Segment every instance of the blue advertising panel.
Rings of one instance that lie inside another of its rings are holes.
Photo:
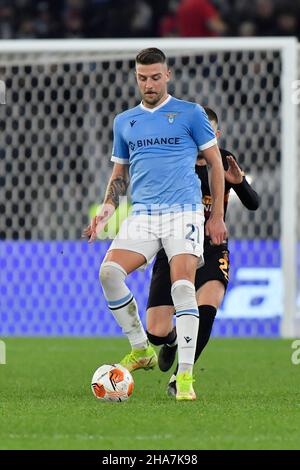
[[[98,270],[110,243],[98,242],[90,245],[86,242],[76,241],[47,242],[37,241],[1,241],[0,246],[0,336],[116,336],[122,333],[107,307],[98,278]],[[282,291],[279,242],[275,241],[250,241],[242,240],[230,242],[231,261],[230,284],[224,301],[218,313],[213,332],[214,336],[278,336],[282,310]],[[128,276],[128,285],[135,296],[139,307],[141,318],[145,322],[146,305],[151,274],[151,267],[145,271],[138,271]]]

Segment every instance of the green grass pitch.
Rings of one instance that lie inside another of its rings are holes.
[[[241,449],[300,449],[300,365],[293,365],[291,361],[291,341],[283,340],[243,339],[212,339],[195,368],[195,389],[198,399],[194,402],[177,402],[167,397],[165,390],[169,375],[158,370],[134,372],[135,387],[132,397],[125,403],[102,403],[93,397],[90,387],[91,376],[96,368],[105,363],[118,362],[128,350],[128,342],[123,339],[73,339],[69,338],[55,339],[10,338],[5,340],[7,365],[0,365],[0,449],[140,449],[151,450]]]

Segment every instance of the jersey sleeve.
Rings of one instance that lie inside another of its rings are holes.
[[[230,185],[237,195],[244,206],[249,210],[257,210],[260,204],[260,197],[248,182],[243,171],[241,170],[243,175],[243,179],[241,183],[237,184],[232,184]],[[233,153],[228,151],[224,149],[220,149],[221,154],[223,162],[224,170],[227,171],[229,167],[228,165],[227,156],[232,156],[237,163],[237,159]]]
[[[197,104],[194,109],[194,111],[192,114],[192,121],[191,125],[192,135],[198,147],[199,151],[202,151],[213,146],[217,144],[217,140],[206,113],[202,107]]]
[[[244,175],[243,178],[242,183],[238,184],[232,184],[232,187],[241,201],[244,206],[249,210],[257,210],[260,204],[260,199],[257,193],[256,192],[247,181]]]
[[[129,164],[129,151],[128,146],[123,137],[121,132],[121,128],[120,121],[117,116],[114,120],[113,131],[113,145],[111,161],[122,164]]]

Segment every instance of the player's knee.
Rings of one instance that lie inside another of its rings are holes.
[[[102,285],[104,285],[108,282],[111,282],[112,276],[112,271],[111,267],[104,262],[100,267],[99,274],[99,279]]]
[[[124,281],[127,274],[121,266],[114,262],[103,262],[100,268],[99,274],[99,278],[103,288],[114,288]]]
[[[172,284],[171,293],[174,305],[176,306],[176,311],[183,309],[195,308],[196,302],[196,295],[195,288],[194,284],[189,281],[185,280],[178,280]],[[198,314],[198,309],[197,312]]]

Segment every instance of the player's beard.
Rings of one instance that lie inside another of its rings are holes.
[[[144,93],[143,100],[146,104],[153,106],[155,106],[161,99],[162,95],[161,93],[153,92],[153,95],[150,95],[146,93]]]

